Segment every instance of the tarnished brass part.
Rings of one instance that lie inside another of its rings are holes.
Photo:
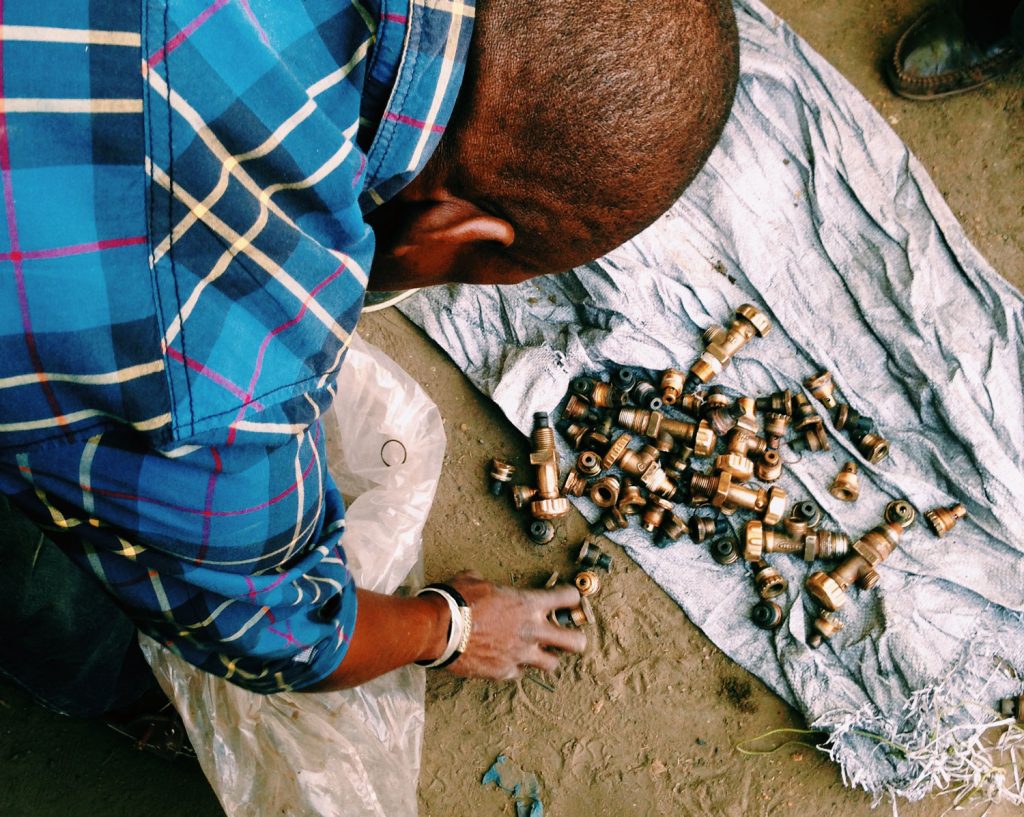
[[[682,392],[684,380],[684,376],[683,372],[673,369],[668,369],[663,372],[661,380],[661,397],[664,405],[674,405],[678,400]]]
[[[744,533],[744,543],[743,556],[748,561],[757,561],[766,553],[802,553],[804,546],[802,542],[791,538],[780,532],[770,529],[761,520],[750,520],[746,525]]]
[[[672,503],[656,495],[652,495],[648,497],[648,502],[641,516],[641,528],[649,533],[654,533],[660,526],[667,511],[671,511],[672,507]]]
[[[704,402],[701,413],[702,419],[706,420],[717,435],[723,436],[736,426],[736,418],[731,409],[732,401],[722,387],[716,386],[710,390]]]
[[[555,537],[555,526],[551,521],[544,519],[534,519],[528,527],[528,536],[535,544],[542,545],[549,544]]]
[[[775,413],[789,416],[792,412],[792,401],[793,395],[791,391],[787,390],[776,392],[769,396],[765,397],[760,397],[755,400],[755,408],[764,413]]]
[[[534,428],[531,436],[533,449],[530,455],[530,462],[535,468],[535,478],[537,493],[530,506],[531,515],[536,519],[547,519],[556,518],[566,515],[569,510],[569,503],[559,492],[559,462],[555,444],[554,430],[551,426],[546,412],[539,412],[534,415]]]
[[[586,570],[577,574],[574,580],[574,584],[582,597],[592,596],[599,592],[601,585],[600,578],[596,572],[590,570]]]
[[[728,330],[715,326],[705,330],[703,337],[707,346],[704,352],[689,370],[690,380],[696,380],[707,383],[728,366],[734,356],[755,336],[763,337],[771,328],[771,322],[763,312],[749,304],[743,304],[736,311],[736,315]]]
[[[701,392],[695,392],[693,393],[684,393],[680,395],[675,405],[676,410],[695,417],[699,416],[702,411],[705,399],[705,395]]]
[[[801,430],[809,424],[822,423],[821,418],[807,397],[801,391],[793,395],[792,402],[793,410],[792,414],[793,418],[793,426],[795,430]]]
[[[716,324],[710,326],[705,329],[701,336],[702,341],[705,346],[713,344],[720,344],[726,338],[726,330],[721,326]]]
[[[790,448],[796,452],[809,451],[813,452],[830,450],[830,445],[820,417],[816,417],[801,430],[800,436],[789,442]]]
[[[557,585],[559,577],[559,573],[556,571],[549,576],[544,585],[544,589],[552,589]]]
[[[607,533],[615,530],[626,529],[629,525],[628,518],[616,507],[608,507],[591,529],[593,533]]]
[[[782,475],[783,465],[781,457],[777,451],[771,450],[766,450],[756,462],[755,467],[755,474],[758,480],[765,482],[773,482],[779,479]]]
[[[864,416],[845,403],[838,403],[834,409],[833,422],[836,429],[845,431],[851,434],[865,434],[874,431],[874,421],[869,417]]]
[[[602,508],[610,508],[616,505],[619,495],[621,487],[621,483],[619,479],[612,475],[608,475],[590,484],[589,496],[595,505]]]
[[[767,496],[767,500],[763,515],[763,521],[766,526],[775,526],[784,516],[788,500],[788,493],[781,486],[773,486],[768,489]]]
[[[898,499],[890,502],[886,505],[884,513],[884,518],[886,522],[894,522],[899,524],[906,530],[913,526],[917,518],[917,512],[913,505],[906,499]]]
[[[877,434],[869,433],[860,437],[856,442],[857,447],[860,453],[874,465],[889,456],[889,442]]]
[[[731,473],[722,473],[710,477],[695,473],[691,480],[691,492],[710,497],[711,504],[727,513],[738,508],[749,510],[759,514],[765,512],[769,506],[769,494],[764,488],[753,488],[734,482]],[[782,506],[784,510],[786,495],[780,488],[772,487],[776,497],[781,497]],[[778,498],[773,506],[773,516],[778,507]]]
[[[640,381],[634,387],[631,393],[631,399],[636,405],[648,410],[656,411],[662,407],[662,400],[657,388],[652,384],[645,381]]]
[[[563,484],[563,493],[569,496],[581,497],[587,488],[586,480],[580,475],[575,467],[569,471]]]
[[[736,427],[756,436],[759,426],[755,411],[756,399],[746,396],[742,396],[737,399],[736,404],[737,416],[736,423]]]
[[[594,446],[594,450],[602,451],[606,450],[609,439],[612,433],[613,425],[611,414],[604,413],[594,425],[594,432],[601,436],[602,445],[598,446]]]
[[[562,496],[545,499],[535,499],[531,502],[530,509],[531,515],[536,519],[553,519],[562,517],[569,513],[570,507],[568,499]]]
[[[731,453],[739,454],[745,457],[754,457],[762,455],[769,450],[768,442],[746,427],[738,425],[731,431],[727,440],[727,450]]]
[[[625,482],[620,490],[619,497],[616,506],[624,515],[635,515],[639,513],[646,503],[645,499],[642,492],[638,486],[630,482]]]
[[[583,451],[578,457],[576,463],[576,470],[586,476],[595,476],[602,470],[601,465],[601,457],[596,453],[592,451]]]
[[[709,547],[712,557],[717,563],[725,565],[736,563],[739,559],[739,553],[735,539],[729,535],[715,540],[710,543]]]
[[[628,449],[622,454],[618,464],[623,471],[639,478],[641,483],[650,491],[664,497],[674,497],[677,486],[666,475],[658,463],[657,459],[660,452],[652,446],[647,445],[639,450]]]
[[[841,559],[849,553],[850,547],[849,537],[845,533],[818,529],[810,529],[800,538],[803,543],[803,557],[805,561],[810,562],[820,559],[824,560]]]
[[[711,517],[694,514],[689,518],[688,529],[691,540],[696,543],[700,543],[706,540],[726,535],[731,531],[727,522],[719,517]]]
[[[808,378],[804,381],[804,385],[811,393],[816,398],[828,409],[832,409],[837,405],[834,395],[834,384],[830,372],[826,370],[814,376]]]
[[[693,449],[683,446],[673,458],[663,465],[663,469],[668,477],[678,484],[682,481],[690,459],[693,454]]]
[[[583,540],[575,562],[587,567],[597,567],[605,571],[610,571],[612,564],[612,557],[601,549],[592,538],[588,537]]]
[[[661,424],[665,416],[659,412],[635,408],[623,408],[618,411],[616,422],[620,427],[641,435],[649,437],[657,437],[661,432]]]
[[[588,402],[583,398],[576,394],[572,394],[562,412],[563,417],[581,420],[592,420],[594,417],[594,413]]]
[[[601,381],[597,381],[594,385],[592,392],[589,399],[594,406],[600,408],[611,408],[619,404],[620,397],[616,389],[609,383]]]
[[[618,425],[636,433],[651,437],[656,437],[665,432],[686,446],[692,448],[695,454],[701,457],[711,455],[717,442],[717,435],[704,420],[697,423],[669,418],[659,412],[636,409],[623,409],[618,412],[617,421]]]
[[[510,483],[512,478],[516,471],[515,467],[507,462],[498,458],[492,458],[490,466],[490,483],[489,487],[492,495],[499,496],[504,491],[506,484]]]
[[[580,376],[570,381],[570,391],[574,394],[578,395],[589,402],[597,381],[592,378]]]
[[[698,359],[690,368],[689,373],[688,381],[695,380],[701,383],[707,383],[716,377],[725,368],[716,355],[712,354],[710,350],[705,350]]]
[[[669,510],[664,516],[661,527],[661,532],[667,537],[673,541],[678,541],[683,535],[687,529],[685,520]]]
[[[754,471],[754,462],[744,455],[733,453],[720,454],[715,460],[714,471],[725,472],[730,473],[733,477],[742,482],[746,482],[752,479]]]
[[[660,432],[655,439],[652,445],[661,454],[668,454],[675,448],[676,442],[672,436],[666,432]]]
[[[880,580],[875,568],[896,549],[904,531],[898,523],[884,523],[870,531],[853,544],[854,555],[849,557],[830,573],[812,573],[806,584],[809,593],[825,608],[833,611],[840,609],[845,602],[846,591],[854,582],[863,590],[871,589]]]
[[[947,508],[940,507],[926,512],[925,516],[930,528],[940,538],[946,535],[960,519],[966,518],[967,512],[966,507],[959,503]]]
[[[621,434],[611,442],[605,455],[602,461],[602,466],[605,470],[611,468],[618,463],[620,459],[627,450],[632,438],[630,434]]]
[[[858,499],[860,490],[858,468],[856,462],[848,461],[843,466],[832,482],[829,490],[832,495],[841,501],[854,502]]]
[[[785,517],[782,522],[785,533],[790,537],[802,539],[807,533],[809,529],[808,525],[806,521],[795,516],[792,513]]]
[[[522,510],[537,496],[537,489],[531,486],[521,484],[513,487],[512,491],[513,503],[517,510]]]
[[[751,619],[756,626],[762,629],[770,630],[775,629],[782,623],[783,617],[783,612],[781,607],[776,603],[766,600],[761,600],[754,607],[751,612]]]
[[[579,450],[583,448],[583,437],[593,430],[590,427],[582,423],[566,422],[562,421],[559,425],[559,429],[563,435],[573,448]]]
[[[551,620],[560,627],[567,628],[571,627],[576,628],[580,628],[587,624],[593,624],[595,620],[592,607],[589,602],[589,599],[581,597],[580,604],[573,608],[566,608],[555,610],[551,615]]]
[[[821,610],[812,625],[814,631],[808,639],[808,646],[815,650],[821,646],[824,641],[831,638],[843,628],[844,623],[837,613],[826,610]]]
[[[796,518],[805,521],[809,527],[816,527],[821,521],[822,513],[820,508],[813,502],[809,500],[804,500],[797,504],[793,508],[792,515]]]
[[[754,575],[754,582],[758,592],[762,599],[771,599],[785,593],[788,588],[788,581],[774,568],[762,559],[753,563]]]
[[[791,416],[787,414],[770,412],[765,415],[765,433],[769,448],[774,449],[778,449],[782,441],[788,433],[791,422]]]
[[[1024,695],[1000,699],[997,703],[996,708],[1000,715],[1005,718],[1014,718],[1019,722],[1024,722]]]
[[[614,371],[611,379],[613,383],[622,394],[626,394],[630,392],[636,384],[637,380],[635,373],[631,370],[626,368],[619,368]]]

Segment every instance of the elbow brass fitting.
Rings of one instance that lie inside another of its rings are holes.
[[[770,630],[777,629],[783,621],[783,612],[781,607],[776,603],[766,600],[762,600],[755,605],[751,612],[751,618],[754,624],[761,629]]]
[[[778,449],[782,441],[788,433],[791,422],[791,416],[787,414],[770,412],[765,415],[765,432],[768,445],[770,449]]]
[[[574,580],[574,584],[582,597],[587,597],[595,595],[599,592],[601,585],[600,578],[596,572],[589,570],[585,570],[577,574]]]
[[[587,567],[597,567],[607,572],[611,570],[612,562],[612,557],[601,549],[589,536],[583,540],[575,562]]]
[[[621,483],[619,479],[612,475],[608,475],[590,484],[589,495],[592,502],[597,506],[601,508],[611,508],[616,505],[619,495],[621,487]]]
[[[584,451],[577,457],[576,468],[578,472],[586,476],[591,477],[598,475],[601,470],[601,459],[596,452],[590,451]]]
[[[766,600],[774,598],[786,592],[788,588],[788,581],[774,568],[762,559],[752,563],[754,572],[754,583],[761,598]]]
[[[682,372],[674,369],[668,369],[663,372],[661,380],[661,398],[664,405],[673,405],[677,402],[681,395],[684,381],[684,376]]]
[[[654,533],[661,525],[666,513],[672,509],[672,503],[667,500],[655,495],[648,496],[648,501],[641,516],[641,528],[649,533]]]
[[[821,610],[812,625],[814,631],[809,637],[807,643],[811,649],[817,649],[827,640],[831,638],[843,628],[844,623],[837,613],[826,610]]]
[[[745,455],[734,453],[719,454],[715,461],[714,471],[721,472],[726,472],[732,475],[733,478],[741,482],[746,482],[752,479],[754,472],[754,462]]]
[[[829,490],[832,495],[841,501],[854,502],[858,499],[860,490],[857,463],[848,460],[843,466],[832,482]]]
[[[871,464],[876,464],[888,457],[890,450],[888,441],[877,434],[871,433],[867,433],[856,439],[856,444],[859,451]]]
[[[783,465],[781,457],[777,451],[773,450],[767,450],[762,454],[760,459],[755,463],[755,473],[758,480],[765,482],[773,482],[781,478]]]
[[[755,400],[755,408],[764,413],[774,413],[789,416],[792,412],[792,401],[793,395],[792,390],[785,390],[776,392],[766,397],[760,397]]]
[[[614,386],[618,389],[621,394],[628,394],[637,383],[637,379],[636,375],[632,370],[625,368],[619,368],[614,371],[611,379]]]
[[[745,526],[743,556],[747,561],[755,562],[761,559],[764,553],[801,553],[804,549],[804,544],[781,533],[768,528],[759,520],[749,520]]]
[[[764,313],[752,305],[744,304],[737,309],[735,318],[727,331],[717,326],[709,327],[703,335],[706,345],[705,351],[690,368],[685,390],[690,391],[699,383],[707,383],[727,367],[735,355],[755,336],[762,337],[771,330],[771,322]]]
[[[867,533],[853,545],[854,554],[845,560],[832,573],[816,572],[811,574],[806,581],[806,590],[825,608],[833,612],[845,605],[847,589],[854,583],[863,590],[872,589],[878,582],[880,577],[875,568],[891,554],[899,544],[903,531],[899,524],[885,523]]]
[[[569,502],[559,491],[559,465],[555,442],[554,432],[546,412],[539,412],[534,415],[534,426],[532,436],[533,449],[530,455],[530,463],[535,467],[536,475],[537,497],[532,500],[530,507],[531,515],[536,519],[550,519],[562,517],[569,512]]]
[[[827,409],[833,409],[837,404],[834,395],[834,385],[830,371],[826,370],[818,374],[804,380],[804,385],[816,399],[823,403]]]
[[[710,390],[705,400],[700,413],[701,418],[707,421],[718,436],[723,436],[736,426],[736,418],[731,410],[732,400],[721,386],[716,386]]]
[[[616,506],[624,515],[635,515],[640,513],[646,501],[639,487],[628,480],[624,480],[622,484]]]
[[[711,517],[694,514],[689,518],[688,529],[691,540],[698,544],[710,539],[723,536],[731,532],[727,522],[720,517]]]
[[[490,476],[489,490],[491,494],[496,497],[500,496],[510,482],[516,471],[515,467],[507,462],[498,458],[493,458],[491,461],[489,477]]]
[[[647,437],[656,438],[661,432],[661,426],[664,416],[661,412],[635,408],[624,408],[617,411],[616,424],[625,429]]]
[[[586,481],[579,473],[575,467],[569,471],[563,484],[562,491],[566,496],[570,496],[581,497],[586,489],[587,485]]]
[[[631,392],[631,399],[639,407],[652,411],[657,411],[662,407],[663,403],[656,387],[652,384],[645,381],[638,381]]]
[[[958,503],[947,508],[936,508],[925,513],[928,524],[936,536],[941,538],[947,534],[960,519],[966,517],[967,511],[964,505]]]
[[[736,563],[739,559],[739,553],[736,541],[731,535],[714,540],[708,545],[713,559],[719,564],[726,565]]]
[[[900,524],[905,531],[915,524],[917,516],[917,512],[913,505],[906,499],[898,499],[892,501],[887,504],[884,512],[884,518],[886,522],[894,522]]]
[[[553,541],[555,534],[555,526],[550,520],[542,519],[535,519],[528,525],[528,536],[536,545],[546,545]]]
[[[747,428],[738,424],[730,433],[727,442],[727,448],[728,452],[748,457],[762,456],[769,449],[768,442]]]

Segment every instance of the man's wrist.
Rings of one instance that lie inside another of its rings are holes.
[[[437,659],[444,651],[447,643],[449,628],[451,624],[451,615],[448,605],[442,596],[432,593],[426,593],[411,600],[419,605],[424,619],[427,624],[425,628],[426,634],[417,661],[431,662]]]

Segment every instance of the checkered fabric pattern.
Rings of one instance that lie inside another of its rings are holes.
[[[0,489],[109,590],[142,629],[195,665],[260,693],[300,688],[328,676],[342,660],[356,616],[356,598],[343,551],[344,504],[325,467],[320,413],[333,401],[337,373],[361,308],[375,240],[363,216],[414,178],[434,150],[455,103],[472,29],[474,6],[461,0],[146,0],[139,5],[95,0],[0,0],[0,166],[4,212],[0,219]]]

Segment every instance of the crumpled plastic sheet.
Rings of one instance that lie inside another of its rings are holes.
[[[321,817],[414,817],[417,813],[417,786],[424,722],[424,670],[411,664],[354,689],[325,693],[283,693],[263,697],[196,669],[150,639],[141,636],[140,643],[163,688],[181,714],[201,766],[228,817],[275,817],[279,815],[317,815]],[[330,470],[346,498],[346,527],[343,544],[358,587],[385,593],[394,592],[405,580],[422,580],[422,532],[439,480],[446,441],[440,414],[435,404],[411,377],[381,351],[354,335],[338,380],[338,399],[323,420],[327,433]]]
[[[842,399],[877,422],[893,453],[879,465],[868,464],[826,418],[832,448],[788,466],[782,483],[792,499],[811,498],[824,509],[825,523],[857,537],[879,523],[886,502],[905,496],[921,511],[962,501],[970,515],[940,541],[920,521],[881,569],[881,584],[868,594],[851,589],[843,631],[816,652],[806,646],[811,610],[802,588],[809,566],[792,556],[773,560],[789,581],[785,624],[771,635],[757,629],[740,612],[756,600],[746,570],[718,566],[704,549],[686,540],[659,550],[635,527],[613,536],[716,644],[832,737],[830,749],[849,784],[915,799],[934,789],[975,783],[984,793],[1003,781],[977,737],[983,724],[1000,721],[992,706],[1001,695],[1021,694],[1024,659],[1024,401],[1022,397],[1022,299],[975,250],[920,164],[859,92],[757,0],[743,0],[736,5],[741,37],[741,81],[730,122],[706,167],[669,213],[634,240],[585,268],[509,287],[436,287],[422,291],[398,307],[429,334],[525,434],[535,411],[554,411],[574,376],[620,366],[687,369],[699,353],[702,329],[729,321],[740,303],[755,302],[773,318],[774,330],[748,346],[717,380],[737,394],[760,395],[791,388],[819,369],[831,369]],[[828,493],[830,481],[846,459],[860,463],[862,490],[857,504],[842,503]],[[593,521],[598,511],[584,498],[577,505]],[[571,454],[560,440],[564,471]]]

